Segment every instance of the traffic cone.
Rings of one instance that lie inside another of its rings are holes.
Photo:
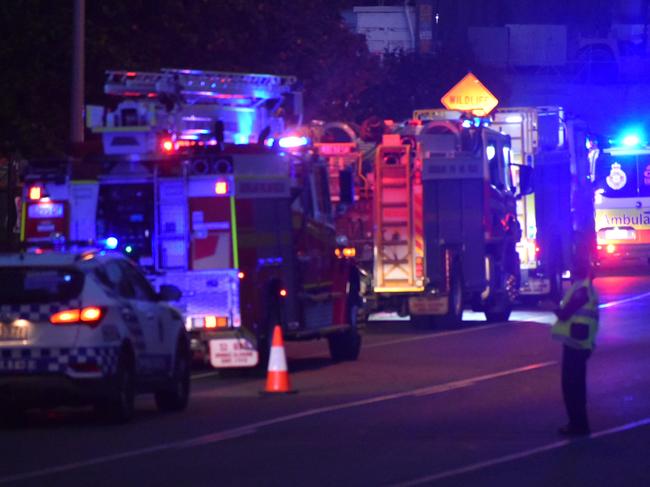
[[[283,342],[281,325],[276,325],[274,329],[267,374],[267,379],[265,393],[287,393],[296,392],[291,390],[288,372],[286,357]]]

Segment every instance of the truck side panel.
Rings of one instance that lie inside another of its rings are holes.
[[[485,281],[485,265],[483,261],[485,250],[484,229],[480,210],[483,206],[483,181],[478,179],[463,179],[459,180],[448,179],[444,180],[424,180],[424,217],[425,249],[427,273],[434,287],[443,287],[445,276],[443,262],[445,246],[462,253],[464,285],[468,289],[483,289]]]
[[[569,153],[565,151],[554,151],[552,152],[540,152],[536,160],[535,177],[535,191],[537,220],[538,228],[545,230],[538,232],[537,240],[540,251],[540,260],[547,268],[543,270],[549,275],[554,272],[561,272],[567,269],[570,261],[572,236],[571,193],[571,177],[569,165]]]

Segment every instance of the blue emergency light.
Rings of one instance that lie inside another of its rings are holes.
[[[117,248],[119,244],[119,242],[117,238],[113,236],[106,238],[105,243],[105,247],[110,250],[113,250]]]
[[[610,142],[616,145],[621,147],[632,148],[641,146],[645,144],[646,142],[644,131],[638,127],[629,127],[623,132],[622,132],[618,138]]]
[[[636,134],[629,134],[625,136],[624,136],[622,140],[622,144],[627,147],[634,147],[639,145],[640,143],[640,137]]]

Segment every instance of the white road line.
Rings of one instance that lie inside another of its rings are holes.
[[[543,362],[513,369],[433,386],[394,393],[330,406],[326,406],[270,419],[235,428],[187,439],[161,444],[151,447],[132,450],[43,469],[0,477],[0,483],[6,483],[21,480],[31,479],[124,459],[167,450],[196,447],[220,442],[252,434],[262,428],[322,414],[409,397],[417,397],[441,393],[462,387],[468,387],[478,382],[530,371],[554,365],[558,362]]]
[[[209,372],[197,374],[192,375],[191,378],[192,380],[196,380],[214,376],[219,375],[219,371],[211,371],[213,372]]]
[[[600,309],[604,309],[626,303],[639,300],[644,298],[650,296],[650,292],[648,292],[639,295],[624,299],[610,302],[608,303],[600,304],[599,307]]]
[[[462,467],[415,479],[402,483],[394,484],[390,487],[407,487],[420,485],[480,470],[497,465],[525,458],[556,449],[562,448],[576,441],[586,441],[590,438],[583,438],[574,440],[564,440],[552,443],[535,448],[496,458],[481,462],[479,462]],[[641,420],[629,423],[594,433],[590,437],[591,439],[603,437],[644,426],[650,425],[650,417]]]
[[[440,338],[449,336],[462,334],[484,330],[498,327],[511,326],[518,323],[510,322],[512,323],[505,323],[481,326],[471,328],[435,333],[414,336],[392,340],[378,343],[374,343],[366,345],[363,345],[363,349],[372,348],[408,342],[434,338]]]
[[[455,389],[467,387],[474,385],[479,382],[485,381],[516,374],[530,371],[551,366],[559,364],[557,361],[547,361],[549,362],[544,362],[504,371],[475,377],[468,379],[461,380],[435,386],[420,389],[414,392],[414,395],[419,396],[431,395]]]

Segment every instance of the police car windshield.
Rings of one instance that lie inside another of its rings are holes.
[[[630,197],[646,197],[650,196],[650,154],[632,155],[618,155],[602,154],[599,158],[596,165],[596,184],[597,188],[602,190],[604,196],[617,198]]]
[[[0,269],[0,304],[4,305],[19,304],[37,304],[53,302],[65,302],[75,298],[80,294],[84,280],[84,274],[74,269],[58,267],[5,267]]]

